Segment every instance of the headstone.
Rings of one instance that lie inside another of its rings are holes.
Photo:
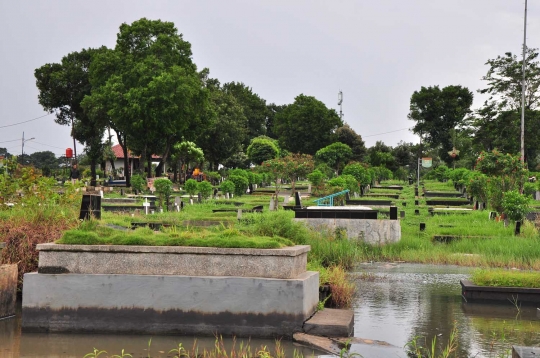
[[[405,211],[400,211],[400,218],[405,218]]]
[[[253,185],[254,184],[249,184],[248,190],[249,194],[252,194],[254,190]]]
[[[145,209],[145,213],[147,216],[149,212],[150,202],[149,203],[146,197],[145,200],[142,205]]]
[[[420,231],[425,231],[426,225],[425,223],[420,223],[420,228],[419,226]]]
[[[407,202],[402,202],[402,206],[406,206],[407,204]]]
[[[180,204],[180,210],[183,210],[184,206],[185,205],[183,201],[181,201]]]
[[[350,200],[350,197],[349,192],[346,192],[345,196],[345,200]]]
[[[274,211],[275,209],[274,195],[272,195],[269,206],[269,211]]]
[[[284,199],[284,200],[283,204],[286,205],[287,205],[290,199],[290,198],[289,196],[285,196]]]
[[[390,209],[390,220],[396,220],[398,219],[397,215],[397,211],[398,211],[396,206],[391,206]]]
[[[79,219],[84,220],[90,219],[92,217],[96,219],[101,219],[101,196],[97,195],[84,194],[82,199],[80,212]]]
[[[312,191],[312,187],[310,182],[308,185],[308,192],[310,195]]]
[[[228,201],[230,197],[228,191],[225,196]]]
[[[198,203],[202,203],[202,197],[201,193],[198,193],[197,196],[197,201]]]
[[[242,209],[238,209],[237,214],[237,219],[240,220],[241,220],[242,216]]]
[[[414,190],[414,195],[417,196],[418,196],[418,190],[417,186]]]
[[[418,206],[419,204],[419,200],[415,200],[415,204],[413,205]]]
[[[124,194],[124,190],[122,187],[120,190],[120,195],[122,196],[126,195]]]
[[[192,204],[194,203],[192,198],[190,198],[189,201],[190,205],[194,205]]]
[[[213,197],[216,198],[217,198],[218,194],[218,190],[216,187],[213,192]]]
[[[415,215],[419,215],[420,213],[421,212],[417,209],[415,209]]]
[[[536,191],[535,194],[535,200],[540,200],[540,191]]]
[[[489,214],[489,219],[491,220],[495,220],[497,216],[497,212],[491,211]]]
[[[299,192],[297,190],[295,193],[295,207],[300,208],[302,208],[301,197]]]
[[[100,190],[100,197],[103,198],[104,197],[104,193],[103,190]]]

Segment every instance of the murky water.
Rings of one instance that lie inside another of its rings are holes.
[[[512,344],[531,346],[540,346],[540,318],[535,307],[520,307],[519,310],[510,303],[502,305],[462,303],[459,281],[468,277],[469,269],[461,267],[405,264],[363,264],[356,273],[359,277],[359,295],[355,305],[355,337],[388,343],[389,345],[354,343],[351,351],[359,353],[365,358],[388,357],[407,357],[405,346],[416,338],[418,345],[427,346],[435,336],[439,347],[445,347],[454,327],[457,328],[458,357],[509,357]],[[17,317],[0,321],[0,358],[35,357],[60,358],[81,358],[95,347],[113,354],[119,354],[123,348],[135,358],[148,356],[148,343],[151,337],[150,357],[171,357],[168,352],[181,342],[187,348],[191,347],[195,339],[191,337],[130,335],[20,334],[20,309]],[[288,341],[282,341],[287,356],[291,357],[294,349],[298,349],[306,356],[320,354],[311,349],[301,348]],[[197,339],[199,349],[210,348],[214,345],[215,338],[204,337]],[[272,350],[274,345],[273,340],[251,340],[251,346],[255,349],[263,345]],[[230,349],[231,341],[225,340]]]
[[[424,346],[431,346],[432,339],[436,337],[438,347],[446,346],[454,326],[457,330],[458,357],[510,357],[511,345],[540,346],[540,319],[537,315],[537,307],[515,307],[510,303],[501,305],[462,303],[460,281],[468,277],[469,269],[463,267],[407,264],[364,264],[359,267],[358,275],[364,277],[359,282],[360,290],[358,299],[355,305],[355,336],[388,342],[393,348],[359,344],[353,346],[353,350],[367,357],[406,357],[404,346],[415,339],[418,344]]]

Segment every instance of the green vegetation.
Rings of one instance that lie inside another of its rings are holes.
[[[471,276],[471,280],[475,285],[484,286],[509,287],[538,288],[540,288],[540,272],[530,272],[502,270],[500,269],[494,270],[476,269]]]

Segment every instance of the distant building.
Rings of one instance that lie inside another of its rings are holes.
[[[114,165],[117,172],[117,175],[121,177],[125,175],[124,168],[124,154],[121,146],[119,144],[112,146],[112,150],[116,158]],[[133,173],[141,167],[140,160],[140,156],[134,156],[130,150],[128,150],[129,164],[130,172]],[[157,164],[161,159],[161,157],[153,154],[152,157],[152,162]],[[109,174],[111,170],[111,164],[108,160],[106,164],[106,170]]]

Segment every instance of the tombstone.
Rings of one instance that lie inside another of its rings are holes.
[[[356,191],[354,194],[355,199],[356,198],[360,197],[359,196],[359,195]]]
[[[150,201],[149,203],[146,197],[145,200],[142,205],[143,205],[143,206],[145,210],[145,214],[148,215],[149,211],[149,208],[151,204]]]
[[[479,206],[478,201],[474,201],[473,211],[474,210],[478,210]]]
[[[345,199],[346,201],[351,199],[350,198],[349,192],[346,192],[345,195]]]
[[[284,200],[283,204],[286,205],[287,205],[290,199],[290,198],[289,196],[285,196],[284,199]]]
[[[402,202],[402,206],[407,206],[407,202]]]
[[[190,205],[193,205],[194,202],[192,198],[190,198],[189,201]]]
[[[237,212],[237,220],[241,220],[242,216],[242,209],[238,209]]]
[[[126,195],[124,194],[124,190],[122,187],[120,190],[120,195],[122,196]]]
[[[302,208],[302,206],[300,194],[297,190],[295,193],[295,207],[300,208]]]
[[[390,220],[397,220],[398,218],[397,213],[398,211],[396,206],[391,206],[390,209]]]
[[[400,211],[400,218],[405,218],[405,211]]]
[[[254,190],[253,188],[253,184],[249,184],[248,190],[249,194],[252,194]]]
[[[269,210],[270,211],[274,211],[275,209],[274,195],[273,194],[270,201]]]
[[[489,214],[489,219],[491,220],[495,220],[497,216],[497,212],[491,211]]]
[[[225,196],[228,201],[230,197],[230,196],[228,192],[227,192]]]
[[[419,209],[415,209],[415,215],[419,215],[420,213]]]
[[[515,234],[516,236],[520,234],[521,226],[521,221],[516,221],[515,224],[514,236]]]
[[[218,190],[216,187],[213,192],[213,196],[215,200],[216,199],[218,195]]]
[[[98,195],[84,194],[82,199],[80,212],[79,219],[84,220],[90,219],[92,217],[96,219],[101,219],[101,196]]]
[[[185,205],[183,201],[180,201],[180,210],[183,210],[184,206]]]
[[[100,190],[100,197],[103,198],[104,197],[104,193],[103,190]]]
[[[310,195],[312,191],[312,187],[310,182],[308,185],[308,192]]]
[[[414,195],[417,196],[418,196],[418,187],[415,187],[414,191]]]
[[[420,231],[425,231],[426,227],[426,224],[424,223],[420,223],[419,227]]]
[[[415,200],[415,201],[414,205],[417,206],[419,205],[419,200]]]
[[[360,186],[360,195],[363,196],[364,196],[364,189],[365,191],[364,186]]]
[[[202,197],[201,193],[198,193],[197,196],[197,201],[198,203],[202,203]]]
[[[535,200],[540,200],[540,191],[536,191],[535,194]]]

